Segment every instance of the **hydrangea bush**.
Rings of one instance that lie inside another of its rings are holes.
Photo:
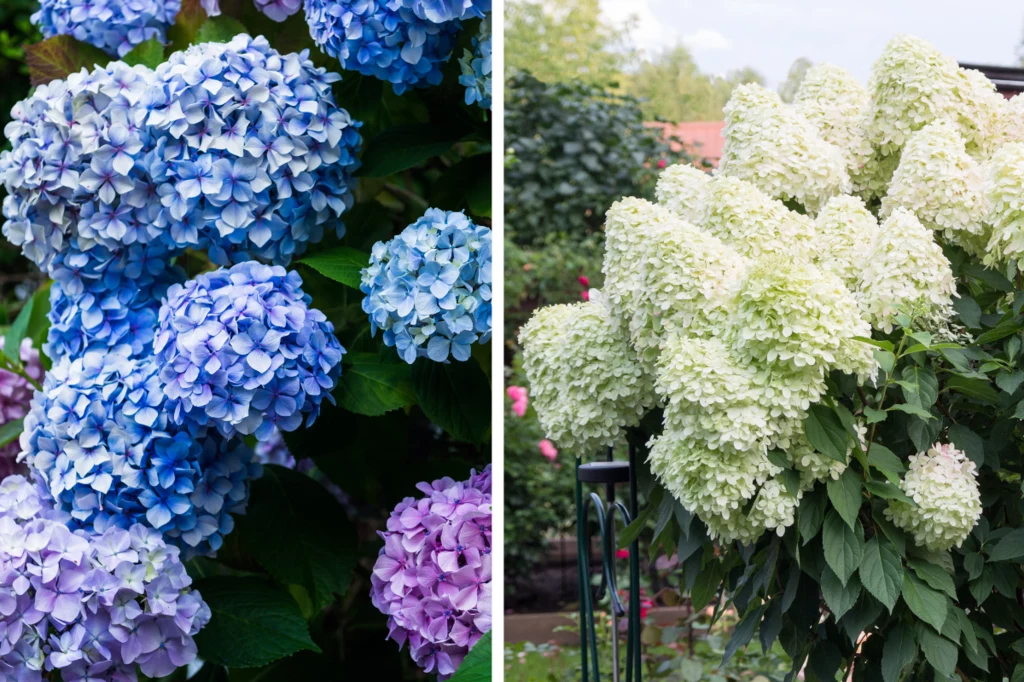
[[[519,335],[533,406],[555,445],[585,457],[624,440],[639,451],[647,507],[620,540],[625,544],[658,518],[652,549],[676,558],[695,608],[733,606],[742,615],[724,658],[750,643],[756,632],[766,650],[778,639],[794,662],[787,681],[801,673],[814,679],[897,680],[1005,680],[1024,674],[1016,653],[1021,645],[1022,479],[1022,286],[1016,249],[1024,187],[1014,180],[1021,132],[1017,101],[1003,99],[992,84],[916,38],[898,35],[885,49],[866,88],[837,66],[812,68],[790,106],[756,84],[738,88],[727,109],[722,167],[710,174],[685,166],[667,168],[657,183],[657,203],[626,197],[606,213],[604,286],[584,304],[540,309]]]
[[[0,341],[0,440],[6,477],[0,483],[0,631],[0,679],[129,680],[180,676],[225,677],[237,667],[284,679],[327,679],[374,662],[384,679],[403,679],[414,672],[395,657],[386,614],[352,625],[371,603],[370,560],[381,539],[355,530],[380,524],[417,481],[464,473],[486,464],[488,378],[482,369],[490,327],[490,243],[487,176],[454,182],[446,171],[489,165],[488,122],[479,107],[467,105],[453,63],[450,87],[431,94],[436,114],[413,93],[382,92],[358,74],[312,64],[314,44],[295,2],[225,3],[183,0],[154,33],[132,31],[106,11],[137,13],[157,3],[44,3],[44,7],[68,9],[68,25],[25,51],[34,91],[23,93],[4,132],[11,148],[0,155],[5,236],[50,280],[28,299]],[[426,336],[447,337],[455,363],[405,363],[377,336],[360,305],[360,270],[371,265],[371,247],[420,217],[428,196],[438,199],[441,228],[425,231],[422,256],[446,271],[457,271]],[[462,141],[441,159],[396,140],[390,128],[444,127]],[[406,8],[421,22],[476,22],[491,8],[462,3],[427,3]],[[94,39],[125,29],[133,41],[104,60]],[[456,666],[480,637],[480,628],[451,651]],[[371,181],[361,192],[355,178],[360,166]],[[489,473],[472,484],[489,489]],[[482,595],[476,611],[490,612]]]

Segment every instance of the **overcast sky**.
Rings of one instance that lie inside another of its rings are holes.
[[[633,42],[649,55],[682,41],[690,48],[703,72],[719,74],[750,65],[765,76],[771,88],[784,79],[792,62],[801,56],[842,66],[866,82],[871,65],[889,39],[897,33],[910,33],[925,39],[959,61],[998,65],[1017,64],[1015,52],[1024,23],[1024,3],[1006,0],[860,0],[856,2],[832,0],[600,0],[606,17],[618,22],[633,14],[640,21]]]

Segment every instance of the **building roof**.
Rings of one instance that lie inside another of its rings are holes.
[[[677,123],[649,122],[644,125],[649,127],[662,129],[664,137],[670,142],[670,148],[677,152],[684,150],[697,160],[704,159],[716,168],[721,157],[724,141],[722,131],[725,121],[696,121]]]

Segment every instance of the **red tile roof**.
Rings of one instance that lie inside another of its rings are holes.
[[[644,123],[649,127],[662,129],[664,137],[670,140],[670,147],[677,152],[684,149],[698,160],[705,159],[714,166],[717,166],[722,153],[724,142],[722,131],[725,121],[696,121],[692,122],[671,123],[653,122]]]

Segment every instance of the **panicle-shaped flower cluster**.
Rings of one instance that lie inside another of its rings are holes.
[[[840,67],[825,63],[818,63],[809,68],[794,97],[795,109],[814,125],[822,139],[838,148],[842,154],[849,154],[859,143],[862,133],[864,112],[870,101],[867,90],[850,72]]]
[[[115,57],[123,57],[137,45],[152,38],[165,43],[166,29],[173,24],[182,4],[181,0],[40,0],[40,7],[30,18],[32,23],[38,27],[45,38],[61,35],[68,35],[94,46]]]
[[[591,289],[589,301],[570,305],[555,305],[540,309],[521,330],[519,340],[523,350],[523,366],[530,384],[531,396],[541,423],[550,438],[579,456],[616,442],[628,427],[637,425],[643,415],[654,403],[651,378],[643,370],[626,336],[626,331],[612,315],[607,301],[600,291]]]
[[[982,514],[981,500],[975,464],[952,444],[935,443],[929,451],[910,456],[908,469],[901,484],[902,490],[915,501],[916,507],[900,500],[891,500],[885,514],[894,524],[910,533],[917,544],[933,551],[945,551],[955,546],[959,547],[968,536]]]
[[[402,94],[407,88],[437,85],[442,81],[442,67],[450,58],[462,25],[458,17],[437,21],[423,17],[448,15],[461,10],[461,2],[417,2],[413,0],[305,0],[306,19],[313,39],[325,53],[339,60],[344,68],[391,83],[396,94]]]
[[[34,389],[25,377],[0,368],[0,427],[25,417],[29,411]],[[44,369],[41,363],[39,352],[33,346],[31,339],[24,338],[19,346],[19,358],[25,373],[39,384],[43,381]],[[4,446],[0,446],[0,480],[14,473],[25,473],[25,467],[16,461],[21,448],[16,440]],[[5,336],[0,336],[0,351],[4,346]]]
[[[848,190],[850,182],[845,160],[839,148],[825,141],[819,134],[818,128],[795,108],[782,103],[777,94],[757,84],[744,84],[736,88],[724,110],[726,124],[723,133],[725,139],[719,170],[720,174],[751,182],[770,197],[798,203],[814,215],[829,198]]]
[[[880,216],[884,218],[896,208],[901,207],[912,211],[925,227],[942,233],[946,238],[959,244],[975,256],[984,256],[988,238],[983,222],[988,208],[984,187],[984,176],[981,166],[966,152],[964,139],[949,122],[940,119],[911,134],[903,150],[899,163],[881,207]]]
[[[488,343],[491,334],[492,288],[492,236],[489,228],[478,226],[463,213],[431,208],[418,220],[389,241],[376,243],[372,249],[370,265],[362,271],[363,311],[369,315],[372,334],[379,328],[384,331],[383,340],[386,345],[395,347],[402,358],[411,365],[419,356],[443,363],[450,357],[458,361],[468,361],[473,343]]]
[[[188,248],[208,250],[213,261],[222,265],[254,256],[283,263],[321,237],[327,225],[344,230],[338,218],[353,201],[351,190],[360,142],[357,123],[334,104],[329,85],[339,77],[314,67],[304,54],[279,55],[264,38],[239,35],[229,42],[200,44],[175,54],[155,71],[118,62],[39,87],[31,97],[15,106],[5,133],[14,148],[0,155],[0,171],[9,195],[4,202],[4,235],[58,280],[56,269],[85,267],[74,256],[102,246],[114,256],[133,244],[164,248],[171,256]],[[65,254],[66,264],[54,264],[58,254]]]
[[[200,275],[184,285],[172,285],[160,310],[159,326],[154,345],[155,359],[173,423],[215,427],[226,437],[253,434],[260,440],[269,439],[276,427],[288,432],[299,428],[305,415],[307,427],[317,418],[323,397],[333,401],[331,393],[340,375],[344,350],[333,333],[334,327],[319,310],[309,308],[310,297],[302,292],[300,275],[279,266],[267,266],[252,261]]]
[[[892,331],[896,315],[900,313],[914,313],[925,319],[941,323],[949,318],[952,312],[952,299],[957,294],[950,264],[928,230],[910,210],[897,207],[880,225],[879,236],[871,256],[863,269],[857,291],[860,306],[875,328],[888,332]]]
[[[41,680],[57,674],[67,682],[120,682],[136,679],[136,667],[149,678],[160,678],[195,660],[198,649],[192,637],[209,621],[211,612],[199,593],[190,588],[191,580],[181,562],[177,548],[166,545],[158,532],[140,525],[125,528],[111,527],[98,534],[70,530],[59,512],[54,512],[31,484],[17,474],[0,481],[0,625],[5,634],[0,643],[0,678],[15,680]]]
[[[68,513],[72,526],[100,533],[112,527],[127,528],[140,523],[160,531],[168,541],[180,546],[188,557],[215,551],[233,527],[232,515],[243,511],[248,498],[249,481],[260,474],[260,466],[253,462],[252,451],[238,439],[226,440],[215,430],[189,423],[187,428],[175,425],[159,373],[160,367],[149,358],[135,359],[126,345],[106,352],[92,350],[77,358],[64,358],[47,373],[42,391],[35,393],[20,444],[28,463],[58,509]]]
[[[472,51],[466,49],[460,61],[462,74],[459,79],[459,83],[466,87],[465,101],[467,105],[477,103],[482,109],[491,109],[492,76],[492,40],[490,20],[489,16],[481,21],[479,31],[472,41]]]
[[[374,606],[389,618],[390,637],[402,647],[407,643],[413,660],[427,673],[435,672],[440,680],[446,680],[453,674],[469,651],[492,626],[491,581],[492,546],[491,473],[489,464],[482,473],[472,472],[468,481],[457,482],[448,477],[416,486],[425,496],[420,498],[407,497],[397,505],[387,522],[387,531],[379,532],[385,543],[374,566],[371,578],[371,598]]]
[[[1014,261],[1020,264],[1024,258],[1024,202],[1021,195],[1021,189],[1024,185],[1024,142],[1012,142],[1001,147],[988,164],[988,177],[984,188],[987,201],[986,223],[991,226],[992,231],[987,247],[987,253],[984,259],[985,265],[1000,266]]]
[[[848,195],[840,195],[829,200],[815,220],[816,239],[819,247],[818,264],[822,272],[833,274],[840,278],[850,291],[855,291],[861,271],[871,255],[878,236],[879,228],[877,220],[860,198]]]
[[[658,204],[668,208],[688,221],[696,223],[702,218],[705,204],[713,176],[689,164],[675,164],[664,169],[657,180],[655,192]]]

